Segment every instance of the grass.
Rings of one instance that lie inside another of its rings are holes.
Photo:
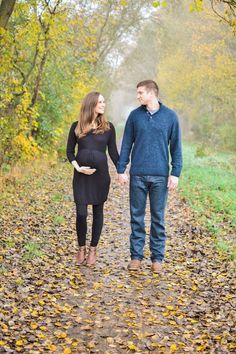
[[[233,154],[229,154],[217,153],[212,150],[212,152],[205,150],[195,146],[184,145],[184,166],[180,183],[180,191],[183,196],[197,213],[200,222],[202,222],[212,234],[216,236],[216,246],[219,250],[226,251],[230,250],[231,254],[236,258],[235,251],[235,245],[233,245],[232,235],[236,228],[236,168],[235,164],[236,160]]]
[[[22,258],[25,260],[30,260],[35,258],[44,256],[45,253],[43,251],[40,244],[39,244],[35,242],[29,242],[25,244],[24,249],[24,254]]]
[[[56,215],[53,220],[56,225],[61,225],[65,224],[65,220],[66,221],[64,217],[60,215]]]

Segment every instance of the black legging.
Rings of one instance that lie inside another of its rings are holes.
[[[87,204],[76,204],[76,228],[79,246],[85,246],[86,242],[87,226]],[[92,233],[91,245],[92,247],[96,247],[99,241],[103,225],[103,207],[104,203],[96,205],[92,206],[93,210],[93,214]]]

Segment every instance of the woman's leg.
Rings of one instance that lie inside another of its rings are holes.
[[[103,225],[103,211],[104,203],[100,203],[102,204],[94,205],[93,206],[93,216],[92,233],[91,246],[94,247],[96,247],[99,241]]]
[[[92,266],[95,265],[96,261],[96,247],[99,241],[103,225],[103,203],[98,205],[93,205],[93,215],[92,234],[91,245],[89,251],[88,256],[86,261],[88,266]]]
[[[76,228],[78,240],[78,243],[80,247],[85,246],[86,242],[87,224],[87,205],[85,204],[76,204]]]

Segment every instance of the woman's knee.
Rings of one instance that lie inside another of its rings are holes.
[[[86,218],[87,216],[87,205],[83,204],[76,204],[76,211],[77,217]]]

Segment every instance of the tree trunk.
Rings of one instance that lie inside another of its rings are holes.
[[[17,0],[2,0],[0,7],[0,27],[6,28],[10,17],[13,11],[16,1]]]

